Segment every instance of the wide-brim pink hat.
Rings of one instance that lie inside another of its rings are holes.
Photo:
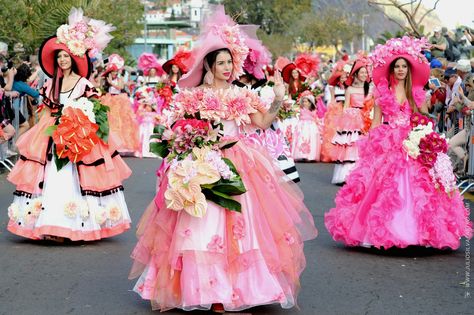
[[[245,34],[240,28],[227,14],[226,16],[223,5],[212,7],[212,13],[207,17],[202,26],[202,32],[196,46],[192,52],[194,63],[190,69],[178,82],[178,86],[185,88],[200,86],[204,71],[204,58],[211,52],[221,49],[227,48],[231,53],[233,60],[233,67],[232,74],[229,80],[231,82],[243,74],[243,65],[249,50],[245,42]]]
[[[376,85],[383,79],[386,79],[390,83],[390,64],[395,60],[399,58],[403,58],[409,63],[411,70],[412,83],[414,87],[423,87],[428,81],[430,74],[430,66],[422,51],[428,47],[428,42],[425,38],[417,39],[405,36],[402,38],[396,38],[388,40],[385,45],[377,45],[370,57],[373,64],[373,80]]]
[[[74,55],[66,45],[58,42],[56,36],[51,36],[44,41],[40,47],[39,52],[39,62],[40,66],[46,75],[53,78],[54,72],[54,65],[56,61],[56,57],[55,56],[56,52],[62,50],[67,52],[74,61],[77,67],[78,73],[76,73],[82,77],[87,78],[90,76],[92,69],[92,64],[90,61],[89,57],[86,53],[81,57]]]

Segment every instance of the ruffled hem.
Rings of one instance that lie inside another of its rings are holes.
[[[346,185],[340,189],[336,197],[336,207],[325,214],[325,226],[334,239],[350,246],[370,244],[378,248],[405,247],[410,245],[429,246],[436,248],[448,248],[457,249],[460,245],[460,237],[472,237],[472,224],[469,220],[469,211],[463,203],[462,198],[457,191],[450,195],[436,189],[427,170],[415,161],[408,157],[402,148],[402,143],[409,131],[409,126],[396,128],[386,125],[382,125],[370,131],[369,136],[361,139],[358,144],[360,158],[355,168],[346,180]],[[409,218],[400,221],[400,213],[410,212]],[[403,229],[400,222],[410,227]]]
[[[283,174],[274,164],[265,152],[239,143],[233,147],[224,151],[224,155],[232,161],[241,175],[248,192],[236,198],[242,205],[242,213],[225,210],[209,201],[204,218],[195,218],[182,211],[178,212],[165,208],[164,191],[167,186],[167,177],[162,178],[160,189],[154,201],[146,210],[140,222],[137,233],[139,240],[132,254],[135,261],[130,274],[131,278],[141,276],[135,288],[143,298],[151,300],[153,309],[167,310],[171,308],[194,309],[207,309],[213,303],[221,303],[229,310],[240,310],[253,306],[279,302],[290,307],[295,305],[299,286],[299,277],[305,266],[302,241],[314,238],[317,234],[311,214],[304,205],[301,194],[296,185],[282,181]]]
[[[93,241],[118,235],[124,232],[130,228],[130,222],[125,222],[115,226],[106,228],[101,228],[100,230],[86,231],[79,231],[57,226],[43,226],[32,229],[28,229],[20,226],[15,222],[10,220],[7,227],[8,231],[16,235],[35,240],[41,240],[46,235],[68,238],[72,241]]]

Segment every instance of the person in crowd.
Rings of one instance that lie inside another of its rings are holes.
[[[163,70],[162,66],[158,60],[155,54],[151,53],[142,53],[138,59],[138,68],[142,70],[144,74],[144,84],[154,87],[160,82],[162,82],[162,77],[165,73]]]
[[[130,218],[123,193],[122,181],[131,175],[131,171],[117,153],[113,132],[107,133],[108,128],[105,110],[94,111],[94,104],[87,98],[96,95],[92,85],[86,78],[90,75],[90,63],[88,52],[103,50],[112,37],[107,34],[114,29],[110,24],[84,17],[82,10],[73,8],[70,13],[69,24],[62,25],[54,36],[46,39],[41,46],[39,54],[39,62],[44,72],[50,78],[41,91],[43,99],[39,122],[19,138],[16,144],[20,153],[20,158],[8,176],[8,180],[16,187],[12,204],[8,208],[9,221],[7,227],[11,233],[30,239],[63,242],[67,239],[74,241],[91,241],[120,234],[130,227]],[[77,41],[70,40],[64,33],[72,34],[87,41],[81,43],[82,49],[78,49]],[[104,132],[101,137],[96,133],[99,129]],[[94,23],[94,27],[87,23]]]
[[[373,66],[373,78],[377,91],[376,105],[371,129],[368,136],[360,140],[358,145],[360,158],[356,167],[347,179],[346,184],[337,194],[335,202],[336,206],[325,214],[325,226],[335,241],[342,242],[348,246],[363,246],[387,249],[393,247],[404,248],[410,245],[432,247],[440,249],[459,249],[461,237],[471,238],[472,234],[472,224],[469,220],[469,211],[464,204],[457,188],[450,161],[446,154],[447,142],[434,131],[432,122],[423,114],[427,113],[426,93],[423,89],[429,78],[429,64],[420,51],[428,43],[423,39],[414,39],[406,36],[402,38],[388,40],[385,45],[378,46],[371,55]]]
[[[368,71],[369,67],[369,62],[366,58],[361,56],[353,64],[352,68],[346,81],[347,88],[345,89],[344,108],[341,114],[337,117],[336,126],[336,133],[333,138],[331,143],[335,145],[336,164],[331,182],[333,184],[343,184],[350,173],[359,157],[356,143],[359,139],[361,135],[366,133],[370,126],[371,120],[369,116],[373,106],[373,98],[370,86],[371,79]]]
[[[295,128],[294,135],[294,144],[292,148],[292,157],[298,161],[320,161],[321,145],[321,138],[320,127],[321,123],[318,119],[314,95],[310,91],[306,91],[301,93],[299,101],[300,108],[299,122]]]
[[[33,104],[37,104],[39,96],[39,91],[33,88],[26,82],[32,74],[30,66],[26,63],[22,63],[17,69],[12,87],[12,90],[16,91],[22,96],[28,96],[33,98]],[[21,111],[19,113],[19,126],[18,135],[21,135],[29,129],[30,125]],[[19,106],[20,99],[17,100]]]
[[[171,159],[156,196],[143,216],[138,229],[139,240],[132,254],[135,261],[130,276],[140,278],[133,289],[143,298],[151,301],[153,309],[165,310],[176,308],[187,310],[210,310],[220,313],[227,311],[239,311],[255,306],[276,303],[287,309],[295,306],[299,285],[299,277],[304,268],[303,241],[315,237],[317,233],[310,213],[304,205],[295,185],[281,181],[281,172],[275,168],[264,148],[259,149],[244,144],[238,141],[234,146],[210,154],[220,154],[232,162],[246,189],[245,193],[234,198],[241,204],[241,212],[232,211],[214,202],[204,199],[194,206],[183,208],[176,203],[179,192],[170,190],[168,186],[186,184],[173,175],[195,158],[190,157],[185,160]],[[252,124],[266,130],[274,119],[283,100],[285,89],[280,74],[275,71],[275,98],[267,112],[255,92],[230,84],[242,73],[243,63],[248,53],[244,35],[237,24],[225,14],[222,6],[218,6],[202,27],[199,41],[195,48],[195,61],[190,71],[179,80],[178,84],[183,90],[175,96],[175,110],[222,119],[224,137],[239,137],[239,125]],[[178,102],[180,98],[202,94],[213,104],[211,110],[209,102],[201,103]],[[194,146],[191,150],[197,153],[206,148]],[[220,112],[217,106],[227,104],[225,111]],[[216,172],[209,170],[208,175],[215,176]],[[195,186],[195,178],[188,184]],[[200,188],[196,187],[195,193],[199,195]],[[183,117],[177,119],[183,123]]]
[[[441,32],[441,28],[437,27],[433,30],[434,34],[430,39],[431,47],[431,53],[433,57],[438,59],[442,57],[445,57],[445,51],[448,45],[446,38],[442,36]]]
[[[138,130],[138,125],[137,120],[133,111],[131,102],[128,96],[124,91],[125,86],[123,77],[119,73],[122,69],[124,65],[124,60],[119,54],[113,54],[108,57],[108,62],[102,76],[105,78],[104,83],[104,90],[108,92],[101,97],[101,102],[110,108],[109,117],[109,124],[111,129],[120,141],[118,151],[122,154],[132,154],[139,149],[140,144]]]

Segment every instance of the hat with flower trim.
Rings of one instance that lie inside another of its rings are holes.
[[[111,24],[107,24],[103,21],[89,18],[83,15],[82,9],[72,8],[68,18],[68,24],[61,25],[57,30],[56,35],[47,38],[42,44],[39,51],[39,63],[42,69],[48,76],[53,77],[54,73],[57,52],[61,50],[66,51],[74,61],[77,67],[78,75],[88,78],[92,70],[92,66],[90,62],[90,57],[92,57],[104,49],[113,37],[109,33],[116,29]]]
[[[376,85],[384,78],[390,83],[389,75],[390,65],[395,59],[404,58],[411,66],[411,74],[413,86],[420,87],[424,86],[428,81],[430,73],[430,66],[422,51],[428,48],[429,44],[426,38],[416,39],[405,36],[401,38],[394,38],[389,40],[383,45],[377,45],[369,57],[371,59],[373,66],[373,80]]]
[[[232,55],[233,67],[232,73],[228,81],[231,82],[244,74],[243,66],[249,52],[249,48],[246,44],[246,36],[240,25],[234,22],[231,17],[225,14],[224,5],[213,6],[212,12],[205,20],[201,27],[202,31],[197,42],[196,46],[192,51],[194,63],[190,69],[178,82],[178,86],[183,87],[197,87],[201,82],[204,71],[210,72],[210,70],[205,68],[204,60],[208,53],[221,49],[229,49]]]

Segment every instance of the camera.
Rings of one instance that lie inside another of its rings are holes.
[[[13,62],[10,60],[8,60],[7,63],[6,67],[5,64],[0,70],[3,74],[4,73],[10,69],[13,68]]]

